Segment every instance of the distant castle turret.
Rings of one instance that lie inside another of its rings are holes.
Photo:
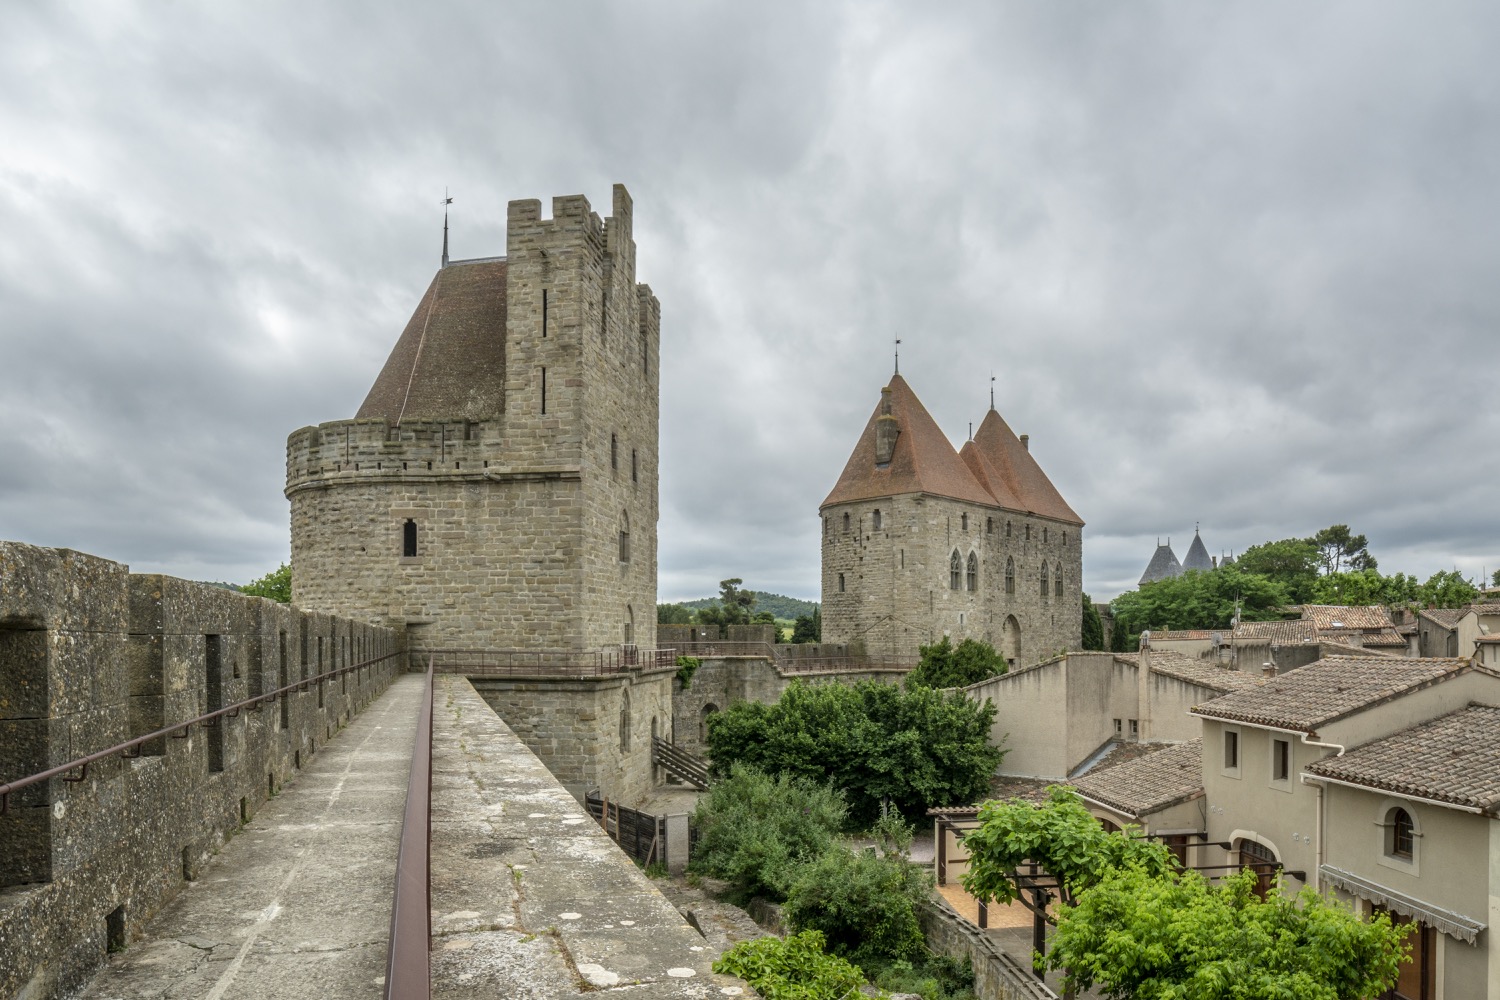
[[[1184,561],[1180,563],[1170,545],[1170,537],[1165,545],[1159,542],[1139,582],[1142,585],[1178,576],[1187,571],[1208,571],[1216,568],[1218,564],[1208,553],[1196,526],[1194,538]],[[1226,565],[1233,560],[1225,558]]]

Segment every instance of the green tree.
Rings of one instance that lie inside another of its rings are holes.
[[[917,914],[931,893],[932,881],[928,872],[899,855],[884,855],[835,847],[800,868],[789,889],[782,912],[794,930],[818,930],[824,935],[829,951],[846,957],[866,970],[889,959],[915,959],[921,955],[925,942]]]
[[[291,567],[284,561],[277,569],[254,581],[239,588],[240,592],[270,599],[282,603],[290,603],[292,586]]]
[[[1083,649],[1089,651],[1103,651],[1105,647],[1102,619],[1090,596],[1085,592],[1082,596],[1082,625],[1081,644]]]
[[[714,773],[727,774],[735,764],[745,764],[773,774],[791,774],[842,790],[849,803],[851,817],[863,825],[873,821],[886,801],[908,816],[920,815],[931,806],[973,803],[983,796],[1005,752],[988,741],[995,710],[988,700],[982,705],[959,693],[866,681],[853,685],[836,684],[810,685],[796,680],[775,705],[740,701],[708,719],[708,751]]]
[[[756,594],[752,591],[739,589],[743,581],[740,577],[721,581],[721,593],[718,606],[701,609],[698,613],[698,620],[706,624],[715,624],[724,626],[749,624],[756,603]]]
[[[1276,620],[1287,601],[1285,590],[1266,576],[1246,572],[1235,564],[1207,572],[1189,571],[1179,576],[1156,581],[1120,595],[1110,603],[1116,617],[1115,628],[1136,635],[1144,629],[1182,629],[1229,628],[1238,601],[1242,620]]]
[[[1311,540],[1318,550],[1318,559],[1324,574],[1340,573],[1346,566],[1353,570],[1372,570],[1377,568],[1376,560],[1368,553],[1366,536],[1352,534],[1347,524],[1337,524],[1321,530],[1315,534]]]
[[[1500,587],[1500,570],[1495,570],[1492,575],[1491,580],[1491,586]]]
[[[1394,927],[1384,913],[1366,922],[1346,906],[1306,888],[1294,899],[1274,890],[1263,902],[1254,893],[1256,875],[1246,870],[1213,886],[1195,871],[1161,878],[1137,866],[1111,871],[1081,895],[1075,906],[1062,908],[1047,965],[1066,970],[1072,989],[1100,988],[1107,997],[1155,1000],[1232,997],[1238,1000],[1354,1000],[1381,995],[1395,983],[1410,927]]]
[[[657,605],[657,624],[691,624],[693,620],[693,614],[692,610],[680,604],[667,603]]]
[[[1320,558],[1318,545],[1311,539],[1291,538],[1254,545],[1245,550],[1233,565],[1242,572],[1261,575],[1281,586],[1291,603],[1307,603],[1311,601],[1311,590],[1319,574]]]
[[[1417,598],[1419,603],[1428,604],[1441,608],[1460,608],[1476,601],[1479,596],[1479,589],[1471,583],[1455,570],[1437,572],[1419,587]]]
[[[1009,667],[1006,662],[990,644],[981,641],[965,638],[955,648],[946,634],[938,643],[919,646],[919,665],[906,676],[906,685],[934,688],[955,688],[964,687],[1005,673]]]
[[[800,616],[795,620],[792,643],[815,643],[820,642],[813,617],[809,616]]]
[[[700,836],[690,859],[690,870],[730,881],[743,900],[758,895],[783,900],[799,865],[834,847],[834,838],[845,822],[846,808],[842,795],[804,777],[788,774],[773,776],[748,766],[734,766],[726,777],[716,782],[694,811],[693,824]]]
[[[1365,569],[1333,573],[1317,577],[1305,599],[1306,603],[1359,606],[1408,604],[1419,600],[1419,589],[1416,579],[1399,573],[1387,578],[1374,569]]]

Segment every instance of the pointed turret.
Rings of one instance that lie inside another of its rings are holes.
[[[1182,564],[1183,571],[1190,570],[1207,571],[1214,568],[1213,560],[1209,556],[1198,532],[1195,527],[1195,536],[1188,552]]]
[[[995,501],[978,481],[902,377],[897,373],[882,391],[882,398],[858,441],[839,480],[820,506],[914,493],[926,493],[989,506]]]
[[[1159,544],[1138,584],[1142,585],[1181,575],[1183,568],[1172,549],[1169,540],[1167,544]]]

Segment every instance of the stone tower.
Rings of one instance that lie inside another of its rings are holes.
[[[291,503],[293,591],[297,605],[405,628],[410,647],[568,651],[655,644],[660,307],[648,286],[636,283],[631,196],[616,184],[611,217],[601,220],[583,196],[554,197],[549,220],[536,199],[509,203],[506,256],[448,261],[439,269],[355,417],[297,430],[288,439],[286,494]]]
[[[1065,649],[1078,649],[1081,639],[1081,521],[1031,456],[1027,437],[1017,437],[992,406],[973,438],[957,452],[899,373],[891,379],[835,487],[822,504],[822,612],[824,641],[862,644],[870,654],[908,656],[944,635],[988,641],[1015,665],[1027,665]]]

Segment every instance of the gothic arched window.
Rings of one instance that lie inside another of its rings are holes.
[[[1049,570],[1045,559],[1041,565],[1040,576],[1040,596],[1044,599],[1050,596],[1049,575]]]
[[[978,564],[977,555],[972,552],[968,555],[966,571],[966,587],[968,591],[973,591],[977,590],[978,573]]]
[[[950,589],[955,590],[960,589],[963,566],[961,558],[956,548],[952,553],[950,559]]]
[[[1008,594],[1016,594],[1016,575],[1014,559],[1011,557],[1007,557],[1005,573],[1005,592]]]
[[[618,557],[620,562],[630,562],[630,533],[628,512],[622,511],[620,523],[618,540],[619,550]]]

